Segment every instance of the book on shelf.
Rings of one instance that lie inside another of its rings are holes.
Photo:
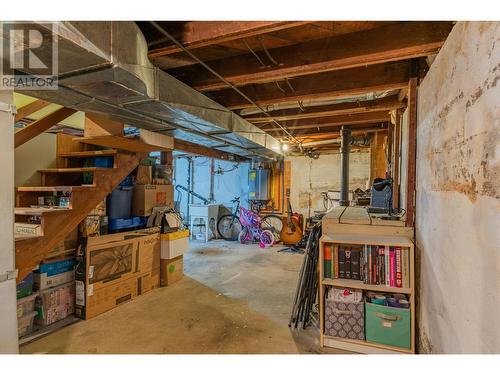
[[[345,250],[339,248],[338,256],[339,256],[338,264],[339,274],[339,278],[346,278],[345,265]]]
[[[332,271],[331,245],[329,244],[325,244],[324,247],[323,261],[324,277],[327,278],[331,278],[332,276],[331,269]]]
[[[357,245],[330,244],[330,246],[325,245],[324,260],[324,277],[355,280],[359,280],[365,284],[378,285],[382,285],[387,287],[406,288],[410,288],[410,259],[409,248],[405,247],[374,245],[355,246]]]

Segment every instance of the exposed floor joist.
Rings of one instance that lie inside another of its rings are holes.
[[[280,87],[274,83],[246,86],[239,89],[253,99],[256,103],[262,106],[280,103],[290,103],[304,100],[345,98],[367,93],[389,90],[400,89],[407,86],[409,78],[409,62],[403,61],[349,69],[299,77],[289,81],[291,86],[289,88],[284,81]],[[252,108],[253,106],[232,89],[227,89],[210,93],[212,98],[230,109]]]
[[[272,111],[267,112],[275,121],[285,121],[335,116],[349,114],[368,113],[382,111],[389,111],[395,109],[404,108],[406,104],[398,100],[398,95],[393,95],[386,97],[367,101],[347,102],[335,104],[316,106],[303,107]],[[251,123],[257,124],[270,123],[270,118],[261,114],[256,114],[243,117]]]
[[[353,33],[332,38],[327,38],[269,50],[269,54],[279,64],[263,66],[252,53],[209,62],[211,67],[235,86],[265,83],[306,75],[351,68],[426,56],[437,52],[444,42],[452,26],[451,22],[407,22],[398,24],[393,24],[372,30]],[[186,77],[189,84],[199,91],[212,91],[227,88],[227,85],[199,66],[174,69],[170,73],[179,77]]]
[[[390,115],[389,111],[381,111],[377,112],[346,115],[342,115],[330,117],[325,117],[313,120],[307,119],[296,120],[280,123],[290,130],[307,129],[319,129],[327,127],[349,125],[366,124],[390,121]],[[282,129],[273,125],[275,124],[266,124],[262,129],[266,131],[278,131]]]
[[[235,21],[231,22],[223,21],[214,21],[210,22],[200,21],[184,22],[180,42],[186,49],[192,49],[209,46],[215,44],[248,37],[270,32],[298,26],[307,22],[285,21]],[[149,52],[149,58],[155,58],[182,52],[182,49],[175,45],[167,45],[169,46],[154,49]],[[172,43],[169,38],[163,38],[154,43],[167,42]]]

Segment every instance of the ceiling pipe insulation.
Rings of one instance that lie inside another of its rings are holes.
[[[24,89],[22,93],[84,112],[95,112],[105,114],[128,125],[143,128],[207,147],[250,158],[274,160],[282,155],[280,142],[265,132],[214,101],[154,66],[149,61],[147,44],[141,31],[134,22],[64,22],[42,23],[33,22],[31,26],[40,31],[42,35],[55,34],[58,40],[58,90]],[[52,45],[42,45],[36,53],[51,53]],[[22,68],[23,73],[32,74],[29,68]]]

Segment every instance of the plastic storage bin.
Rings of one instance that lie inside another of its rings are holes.
[[[106,202],[108,216],[109,220],[122,219],[127,219],[131,217],[132,206],[132,202],[133,186],[118,186],[107,198],[107,204]]]
[[[336,337],[361,340],[364,340],[365,335],[364,302],[339,302],[327,299],[325,300],[325,335]]]
[[[366,314],[366,340],[378,343],[407,349],[411,349],[411,334],[410,323],[411,313],[409,308],[396,308],[368,303],[365,304]]]
[[[37,312],[31,312],[31,313],[18,319],[18,336],[21,337],[26,335],[32,332],[34,319],[37,314]]]
[[[35,304],[35,300],[37,296],[37,294],[32,294],[32,295],[25,297],[21,299],[17,300],[17,317],[20,318],[29,314],[33,312],[34,310]]]

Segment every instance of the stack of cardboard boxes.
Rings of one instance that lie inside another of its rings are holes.
[[[183,254],[189,249],[189,230],[181,230],[179,231],[167,233],[161,235],[161,248],[160,271],[160,278],[161,286],[167,286],[182,279],[183,273]]]

